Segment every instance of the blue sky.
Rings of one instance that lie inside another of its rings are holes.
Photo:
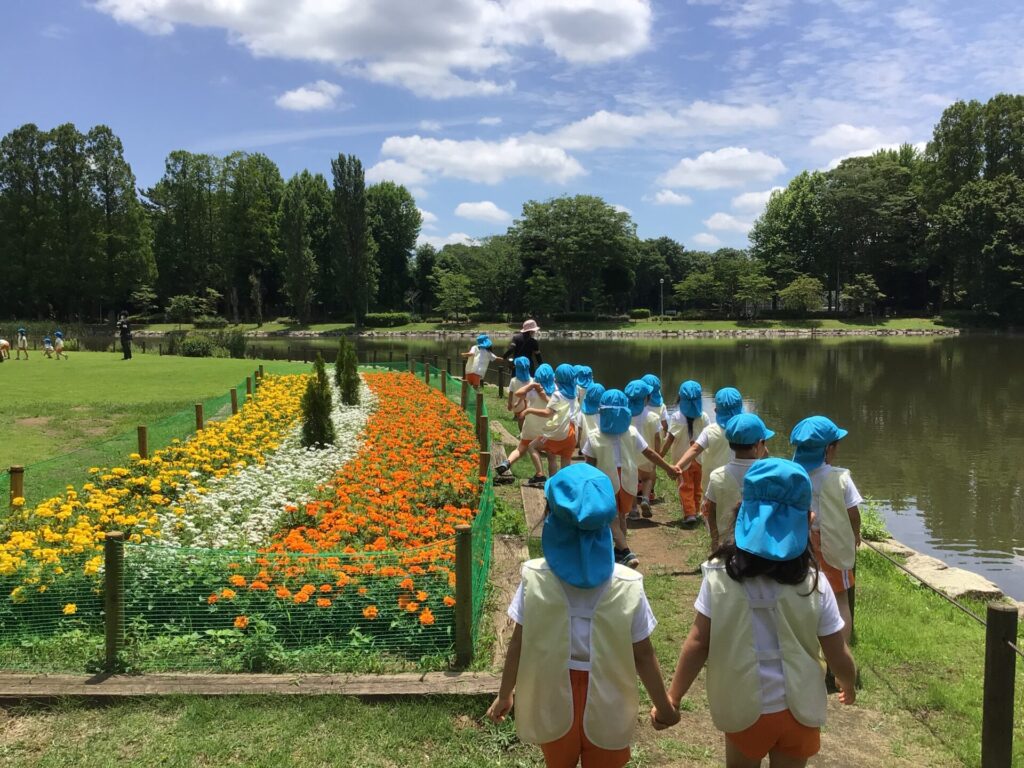
[[[882,0],[284,0],[0,0],[0,133],[30,121],[45,129],[70,120],[81,128],[108,123],[120,137],[142,188],[157,181],[170,150],[264,152],[277,162],[286,177],[304,168],[328,174],[330,159],[341,151],[362,157],[369,180],[392,179],[411,187],[424,213],[424,238],[438,245],[504,231],[526,200],[578,193],[596,194],[630,211],[642,237],[670,236],[695,249],[746,245],[746,233],[771,191],[804,169],[827,168],[840,158],[903,142],[924,143],[945,106],[957,98],[985,100],[999,91],[1024,92],[1024,23],[1016,0],[901,2]]]

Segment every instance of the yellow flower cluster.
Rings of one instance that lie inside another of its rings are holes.
[[[177,516],[185,515],[184,504],[206,492],[202,483],[236,473],[249,464],[264,464],[266,455],[279,446],[300,418],[300,400],[306,385],[306,375],[267,377],[252,398],[247,401],[238,414],[222,421],[212,421],[187,441],[173,440],[170,445],[145,459],[134,453],[124,467],[89,468],[93,479],[78,490],[69,485],[65,493],[34,506],[17,506],[0,533],[0,580],[21,582],[9,595],[15,603],[24,600],[23,586],[44,585],[72,570],[88,577],[97,574],[102,564],[102,543],[107,530],[124,530],[128,541],[136,543],[161,538],[158,510],[170,507]]]

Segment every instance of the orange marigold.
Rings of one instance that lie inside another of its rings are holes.
[[[262,591],[266,591],[269,589],[268,585],[264,582],[259,580],[255,580],[250,583],[249,587],[251,590]]]
[[[405,608],[407,612],[413,613],[419,610],[419,602],[411,601],[407,603]]]
[[[209,595],[207,599],[208,604],[215,604],[219,599],[218,595],[214,593],[214,594]]]
[[[228,580],[231,585],[237,587],[245,587],[247,583],[245,577],[239,574],[235,574],[230,576]]]
[[[362,613],[363,613],[364,618],[371,620],[377,618],[378,614],[378,609],[375,605],[371,605],[364,608]]]
[[[249,618],[245,616],[236,616],[234,620],[234,627],[239,630],[245,630],[249,625]]]
[[[281,599],[287,599],[291,598],[291,592],[287,588],[283,586],[279,586],[275,591],[276,596]]]
[[[434,616],[428,607],[421,612],[419,619],[420,623],[425,626],[429,626],[434,624],[435,620]]]
[[[331,600],[326,598],[318,598],[316,601],[316,606],[319,608],[327,608],[331,606]]]
[[[456,600],[451,596],[445,596],[443,600],[444,605],[448,607],[452,607],[456,604]]]
[[[294,595],[293,600],[297,604],[303,604],[309,601],[309,594],[303,591],[299,591]]]
[[[228,588],[224,588],[220,594],[224,599],[231,600],[236,597],[236,592]]]
[[[422,591],[417,592],[416,599],[421,602],[425,602],[428,598],[428,592]]]

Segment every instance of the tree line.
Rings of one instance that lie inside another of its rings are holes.
[[[958,101],[946,109],[923,153],[908,145],[842,161],[834,170],[803,172],[772,197],[751,230],[749,250],[692,251],[668,237],[640,239],[630,215],[594,196],[579,195],[529,202],[506,232],[475,243],[415,247],[423,221],[408,189],[387,181],[367,186],[359,158],[341,153],[331,162],[331,178],[304,170],[285,181],[276,165],[264,154],[236,152],[224,157],[175,150],[167,158],[163,176],[152,188],[138,190],[118,138],[104,125],[82,133],[69,123],[46,132],[27,124],[0,138],[0,258],[8,284],[0,313],[13,316],[100,319],[126,306],[141,316],[164,312],[177,321],[219,315],[237,321],[289,315],[299,321],[350,318],[362,325],[368,313],[399,312],[422,316],[575,316],[659,312],[662,308],[746,318],[771,309],[917,313],[965,309],[1004,324],[1024,320],[1024,96],[999,95],[986,103]]]

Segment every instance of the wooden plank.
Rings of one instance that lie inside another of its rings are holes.
[[[528,537],[539,537],[544,517],[544,511],[546,503],[543,488],[524,485],[521,488],[521,496],[527,524]]]
[[[172,674],[85,676],[50,674],[0,674],[0,699],[45,699],[69,697],[124,697],[178,695],[200,695],[209,696],[267,694],[308,695],[342,695],[366,698],[395,696],[446,695],[490,695],[498,690],[500,678],[494,674],[470,672],[433,672],[385,675],[301,674],[264,675],[250,674]]]
[[[508,446],[517,446],[519,441],[517,437],[513,436],[501,422],[496,420],[490,423],[490,428],[493,435],[497,436],[502,443]]]
[[[492,620],[495,631],[495,640],[492,657],[492,666],[498,670],[503,666],[508,645],[515,623],[508,617],[507,609],[518,587],[521,576],[521,566],[529,557],[529,551],[522,536],[494,536],[492,555],[490,579],[492,588],[493,604]]]

